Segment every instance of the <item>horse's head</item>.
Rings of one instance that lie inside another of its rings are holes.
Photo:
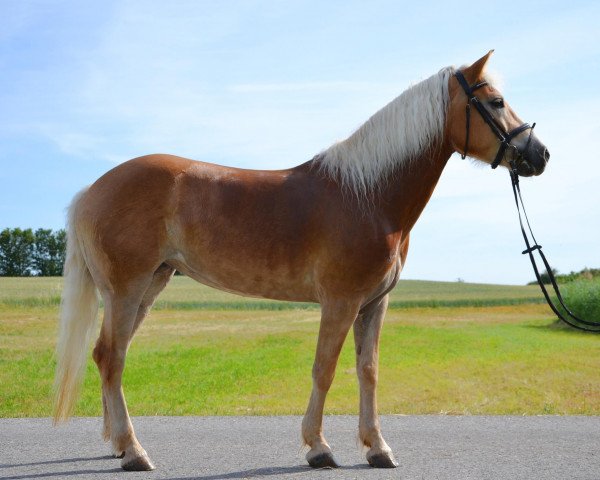
[[[542,174],[550,157],[548,150],[535,135],[531,126],[522,122],[497,89],[486,80],[484,72],[486,64],[493,51],[490,52],[470,66],[459,70],[451,77],[449,87],[449,101],[446,127],[453,148],[464,156],[469,155],[490,164],[495,168],[499,165],[515,169],[522,177]]]

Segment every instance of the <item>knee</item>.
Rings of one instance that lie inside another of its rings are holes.
[[[323,391],[327,391],[330,387],[333,381],[335,371],[331,368],[329,368],[315,364],[313,367],[313,381],[315,385],[319,390]]]
[[[366,363],[358,366],[357,373],[361,380],[366,383],[372,385],[376,385],[378,378],[378,368],[376,364],[372,363]]]

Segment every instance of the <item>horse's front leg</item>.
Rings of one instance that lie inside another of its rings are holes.
[[[339,467],[333,456],[331,449],[323,435],[322,428],[322,421],[325,399],[334,377],[337,361],[343,344],[351,325],[357,316],[358,306],[345,301],[330,301],[322,303],[322,314],[313,371],[313,387],[307,410],[302,423],[302,433],[305,444],[309,446],[310,450],[306,456],[308,462],[313,468],[334,467]]]
[[[398,466],[390,448],[381,435],[380,426],[377,410],[376,390],[378,377],[378,353],[380,332],[388,304],[388,294],[380,302],[359,315],[354,324],[354,333],[356,353],[356,369],[360,387],[359,438],[368,449],[366,456],[368,462],[371,466],[381,468],[393,468]]]

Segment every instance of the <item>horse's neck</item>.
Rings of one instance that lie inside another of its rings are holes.
[[[437,184],[443,170],[453,151],[448,142],[442,142],[430,148],[418,158],[414,159],[410,164],[400,167],[392,174],[376,197],[375,203],[380,213],[384,215],[395,231],[409,232],[419,217],[430,198]]]

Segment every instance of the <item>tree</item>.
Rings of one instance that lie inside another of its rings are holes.
[[[34,247],[34,235],[31,229],[20,230],[20,228],[10,229],[6,228],[0,232],[0,276],[31,276],[33,269],[32,254]]]
[[[541,278],[543,284],[551,284],[551,276],[548,270],[545,270],[544,272],[540,274],[540,278]],[[559,274],[558,270],[553,268],[551,270],[552,275],[555,276]]]
[[[66,243],[66,233],[63,229],[54,232],[50,229],[43,229],[39,228],[34,234],[35,247],[32,253],[32,262],[36,275],[41,276],[61,276],[65,259]]]

